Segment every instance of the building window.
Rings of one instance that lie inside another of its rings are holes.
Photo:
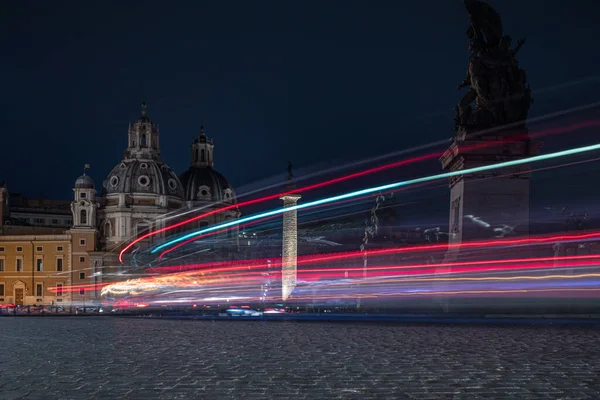
[[[85,261],[85,257],[80,257],[79,260],[80,262],[84,263]]]
[[[85,246],[86,244],[86,239],[80,239],[80,246]]]
[[[36,271],[38,272],[42,272],[43,268],[43,260],[39,258],[37,259],[36,260]]]
[[[112,237],[112,231],[110,222],[107,219],[106,222],[104,224],[104,236],[105,238],[109,238]]]
[[[21,252],[23,251],[23,247],[19,246],[17,246],[16,249],[17,252]]]
[[[59,224],[59,220],[57,219],[52,219],[52,224],[57,225]]]
[[[68,225],[72,225],[73,221],[72,219],[68,219],[67,222]]]
[[[5,261],[4,259],[0,259],[0,272],[4,272],[5,268]]]
[[[56,251],[58,252],[62,252],[64,248],[62,247],[64,246],[57,246]]]
[[[36,249],[37,252],[41,252],[43,251],[43,247],[41,246],[37,246]]]
[[[80,280],[84,280],[85,278],[85,272],[80,272],[79,274],[79,278]]]
[[[80,224],[84,225],[87,224],[87,214],[86,210],[81,210],[80,213]]]
[[[57,284],[56,287],[56,295],[59,297],[63,296],[63,284]]]
[[[41,224],[45,223],[45,220],[40,218],[35,218],[34,221],[34,223]]]
[[[4,296],[5,295],[4,288],[4,284],[0,284],[0,296]]]
[[[80,198],[84,199],[86,198],[86,194],[87,193],[83,192],[81,193],[80,194]]]
[[[63,258],[57,258],[56,261],[56,271],[60,272],[63,271]]]
[[[37,284],[36,285],[36,296],[40,297],[43,296],[43,285],[39,283]]]
[[[147,176],[143,175],[139,177],[138,180],[139,185],[145,187],[149,186],[150,182],[150,180]]]
[[[5,250],[5,248],[4,247],[0,247],[0,252],[4,252]]]
[[[17,259],[16,260],[16,272],[22,272],[23,270],[23,259],[19,258]]]
[[[83,296],[84,294],[85,296],[85,290],[84,288],[80,288],[79,293],[79,294]]]
[[[203,148],[200,152],[200,161],[203,162],[205,161],[205,152]]]

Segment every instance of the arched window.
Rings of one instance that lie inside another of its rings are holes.
[[[146,134],[143,134],[141,138],[141,145],[142,147],[146,147],[147,143],[146,142]]]
[[[104,236],[105,238],[109,238],[113,236],[112,233],[112,228],[110,222],[107,220],[104,225]]]
[[[81,210],[80,213],[80,224],[84,225],[87,224],[87,211],[85,210]]]
[[[198,153],[194,148],[193,155],[193,162],[197,162],[198,160]]]
[[[205,162],[205,152],[203,148],[200,152],[200,160],[201,162]]]

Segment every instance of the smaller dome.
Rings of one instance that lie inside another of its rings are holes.
[[[206,167],[191,167],[185,172],[179,178],[184,188],[185,194],[184,199],[188,201],[197,201],[220,202],[229,203],[233,204],[237,203],[235,192],[227,179],[212,167],[204,166]]]
[[[78,178],[75,183],[75,188],[82,189],[94,189],[95,187],[94,183],[91,177],[90,177],[85,174],[84,174]]]

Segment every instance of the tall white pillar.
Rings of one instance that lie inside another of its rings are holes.
[[[297,212],[295,209],[283,213],[283,225],[282,248],[282,301],[287,300],[295,288],[297,279]],[[284,207],[292,207],[296,205],[301,196],[298,194],[286,194],[280,198],[283,202]]]

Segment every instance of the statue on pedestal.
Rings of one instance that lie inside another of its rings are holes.
[[[525,71],[518,66],[516,56],[526,40],[519,40],[515,49],[511,48],[512,37],[503,35],[502,22],[500,16],[491,6],[479,0],[463,0],[471,23],[466,33],[469,41],[470,58],[466,77],[457,89],[468,87],[468,92],[464,94],[456,108],[455,126],[456,138],[463,139],[470,133],[526,120],[531,102],[531,91],[526,81]]]

